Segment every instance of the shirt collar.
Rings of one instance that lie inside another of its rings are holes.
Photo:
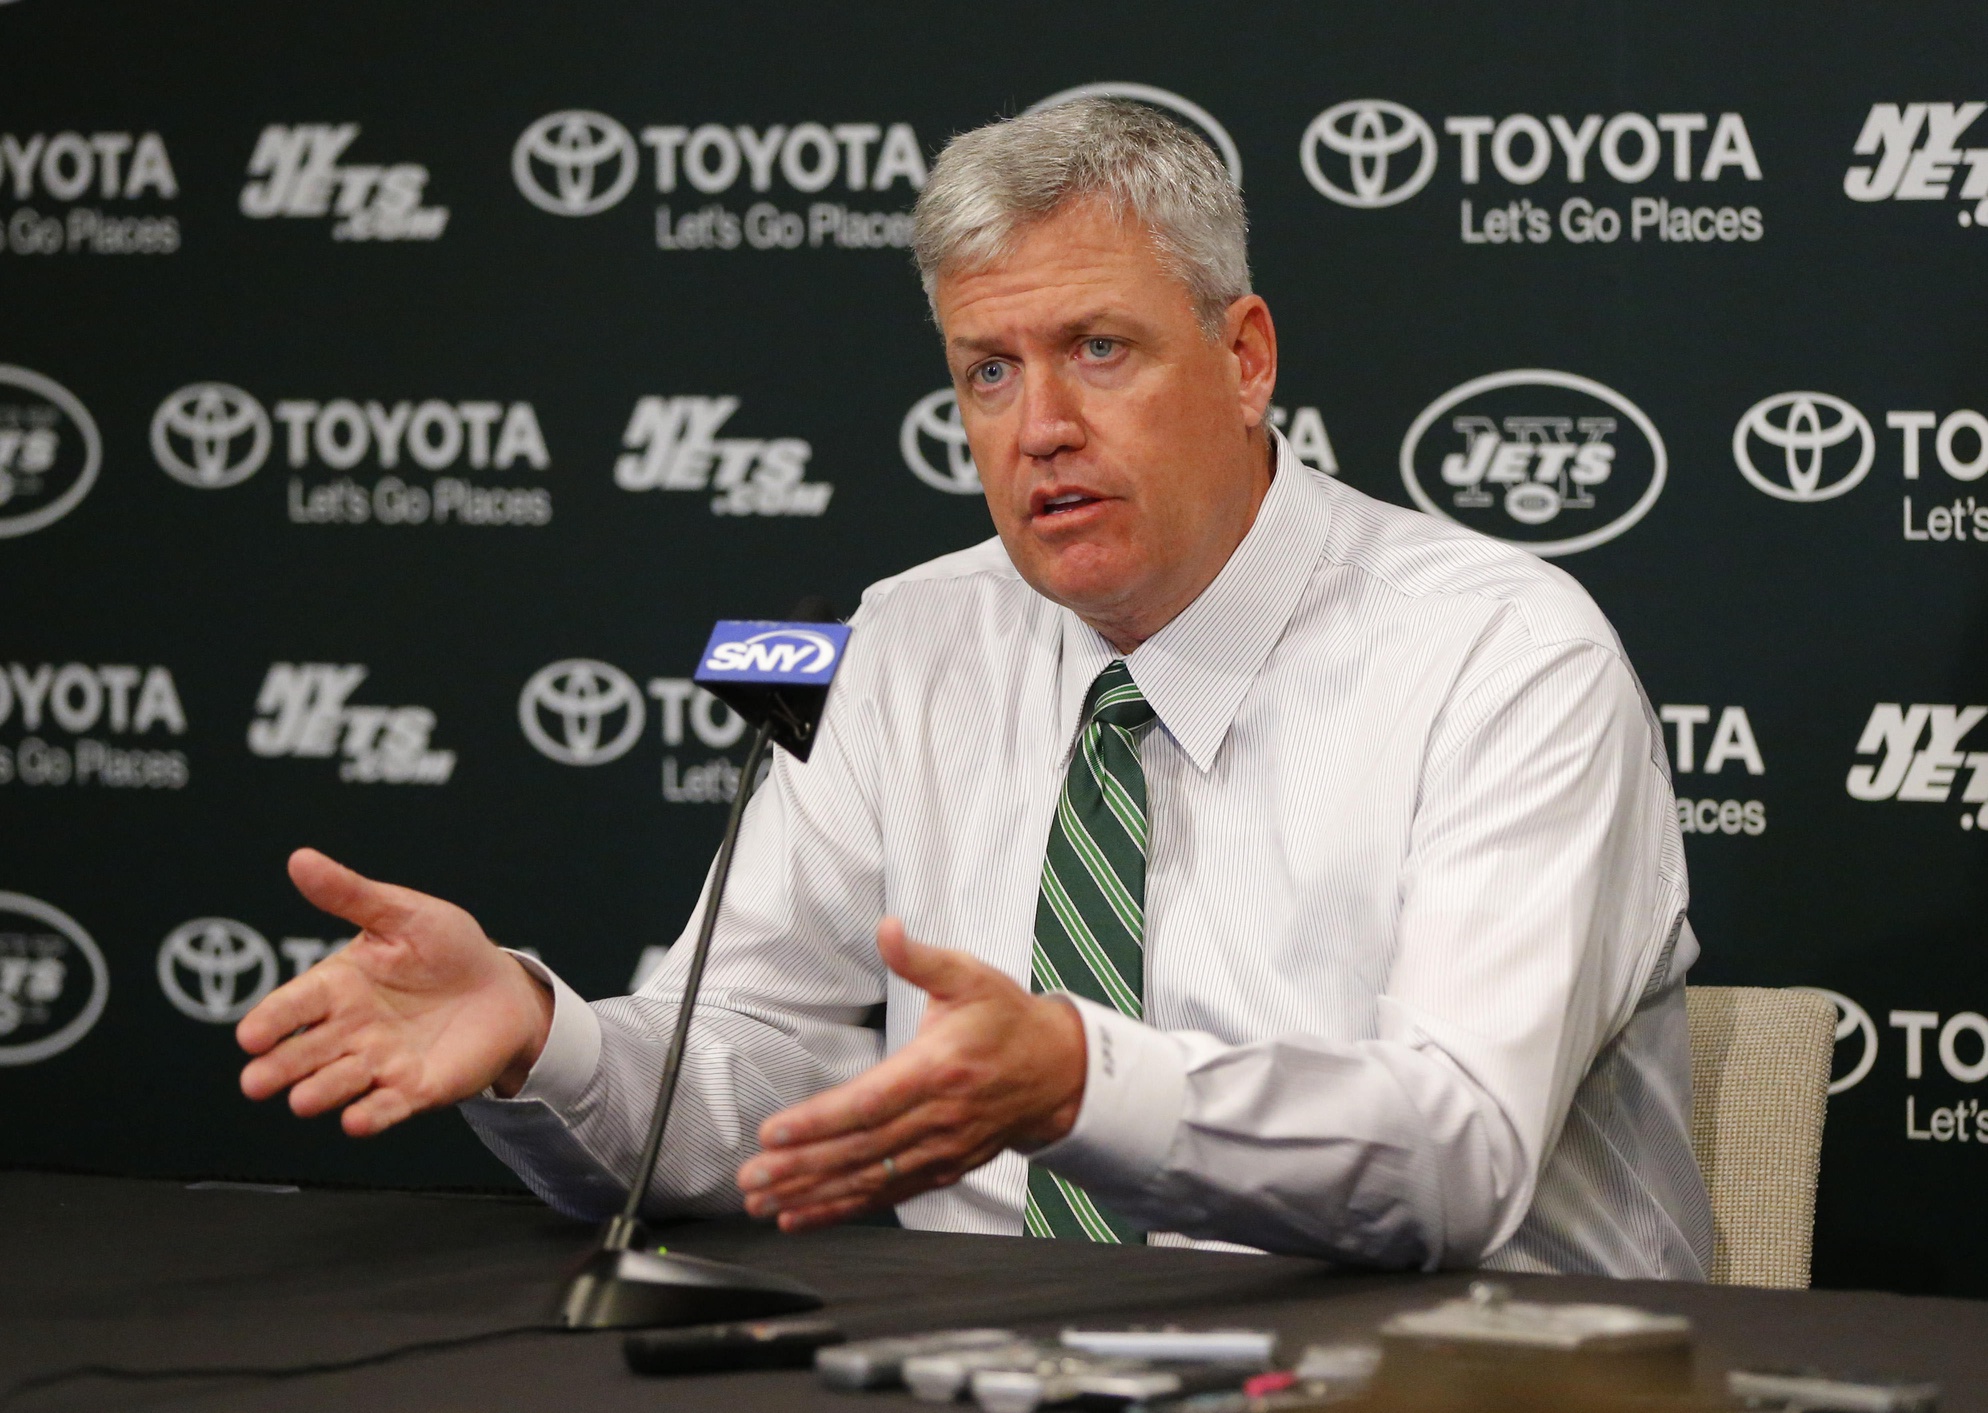
[[[1248,533],[1213,581],[1180,614],[1126,658],[1127,668],[1164,726],[1201,772],[1210,769],[1228,730],[1276,641],[1282,636],[1323,550],[1329,509],[1313,472],[1298,460],[1281,433],[1273,432],[1277,453],[1276,473]],[[1074,741],[1088,687],[1115,655],[1109,643],[1071,610],[1063,609],[1059,715],[1065,741]]]

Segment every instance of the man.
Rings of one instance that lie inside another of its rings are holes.
[[[1710,1254],[1710,1215],[1689,1147],[1684,973],[1697,953],[1661,736],[1612,630],[1573,580],[1517,550],[1365,497],[1303,467],[1265,421],[1277,370],[1275,328],[1248,281],[1242,203],[1207,147],[1150,108],[1088,99],[965,134],[943,153],[917,206],[916,250],[999,538],[885,581],[868,591],[810,764],[781,757],[749,809],[650,1211],[771,1215],[791,1231],[890,1206],[912,1227],[1111,1240],[1220,1241],[1394,1268],[1462,1265],[1701,1278]],[[307,850],[290,867],[307,897],[366,929],[350,947],[270,996],[240,1026],[251,1098],[288,1088],[300,1115],[340,1107],[354,1136],[455,1101],[492,1149],[561,1210],[601,1216],[624,1200],[680,994],[686,947],[637,995],[587,1006],[540,964],[497,949],[459,908],[355,875]],[[883,1001],[883,1037],[862,1022]]]

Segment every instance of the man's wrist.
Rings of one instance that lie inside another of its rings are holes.
[[[499,1098],[511,1099],[523,1088],[548,1041],[554,1013],[555,997],[551,987],[532,974],[516,956],[506,954],[506,961],[514,973],[524,1017],[524,1038],[504,1068],[492,1083],[491,1090]]]
[[[1099,1004],[1076,996],[1066,1000],[1084,1026],[1087,1068],[1083,1101],[1074,1125],[1062,1139],[1032,1154],[1031,1158],[1072,1181],[1100,1192],[1143,1187],[1166,1162],[1186,1110],[1188,1060],[1179,1038]]]
[[[1075,1007],[1060,997],[1031,998],[1032,1004],[1040,1008],[1041,1022],[1034,1042],[1042,1046],[1050,1105],[1038,1120],[1017,1135],[1016,1150],[1026,1152],[1060,1141],[1072,1131],[1082,1108],[1088,1065],[1084,1025]]]

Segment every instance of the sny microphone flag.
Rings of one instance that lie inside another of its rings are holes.
[[[846,649],[850,629],[841,623],[728,620],[716,623],[693,680],[756,724],[770,723],[773,738],[801,760],[807,760],[829,691]]]

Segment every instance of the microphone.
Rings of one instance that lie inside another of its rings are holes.
[[[605,1227],[599,1244],[568,1281],[558,1307],[557,1324],[574,1329],[639,1328],[752,1320],[819,1308],[824,1299],[809,1287],[782,1276],[668,1251],[646,1240],[638,1213],[657,1164],[685,1054],[687,1040],[747,801],[757,786],[761,765],[773,743],[806,762],[850,633],[820,598],[799,603],[792,621],[726,620],[715,625],[693,679],[753,724],[753,732],[707,890],[696,941],[643,1152],[623,1210]]]

